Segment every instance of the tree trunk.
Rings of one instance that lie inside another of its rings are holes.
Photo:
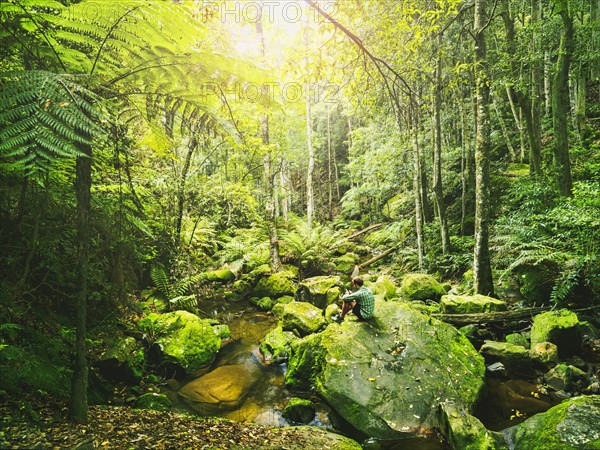
[[[490,100],[485,33],[486,13],[486,0],[475,0],[474,29],[475,46],[476,88],[477,110],[475,148],[476,191],[475,212],[475,241],[473,269],[474,273],[474,288],[477,293],[487,295],[493,294],[493,284],[489,248],[490,175],[489,170],[489,112]]]
[[[312,140],[312,131],[310,101],[310,93],[307,85],[306,94],[306,120],[307,138],[308,158],[307,179],[306,183],[307,195],[307,219],[308,227],[311,228],[314,215],[315,202],[314,198],[313,183],[314,161],[314,152]]]
[[[177,213],[175,231],[175,243],[178,248],[180,240],[185,201],[185,186],[193,154],[198,144],[196,137],[192,137],[189,142],[183,166],[181,170],[177,194]]]
[[[278,272],[282,270],[283,266],[281,262],[279,251],[279,243],[276,222],[274,199],[274,176],[272,172],[271,150],[269,148],[269,121],[268,114],[265,113],[261,118],[262,142],[266,150],[263,167],[264,167],[264,176],[266,197],[265,202],[265,208],[266,220],[269,233],[270,249],[270,267],[273,272]],[[265,47],[263,29],[260,18],[255,25],[256,31],[259,41],[261,55],[264,61],[266,51]]]
[[[424,258],[423,220],[423,212],[421,192],[421,169],[422,165],[419,144],[418,128],[419,128],[416,106],[412,105],[411,120],[413,155],[413,184],[415,200],[415,226],[417,242],[418,262],[419,269],[423,268]]]
[[[574,49],[574,38],[573,21],[568,12],[568,0],[558,0],[557,4],[564,28],[561,39],[555,75],[553,81],[552,106],[554,137],[554,162],[557,173],[558,184],[561,195],[572,196],[572,184],[568,143],[568,120],[570,107],[569,90],[569,71]]]
[[[332,171],[333,169],[333,161],[331,141],[331,134],[330,111],[327,105],[327,138],[328,160],[328,218],[330,221],[333,220],[333,175]]]
[[[538,147],[531,146],[530,172],[540,175],[542,174],[541,142],[542,128],[541,120],[542,116],[542,104],[543,100],[542,96],[543,86],[543,59],[540,55],[543,47],[541,33],[536,31],[541,24],[541,14],[542,8],[540,0],[532,0],[531,7],[531,12],[532,22],[534,26],[533,43],[532,51],[536,56],[531,68],[531,79],[532,83],[531,90],[531,109],[533,136],[534,142]]]
[[[87,310],[89,250],[90,234],[91,197],[92,171],[92,150],[90,145],[79,144],[79,149],[85,156],[78,157],[76,163],[76,174],[75,187],[77,202],[77,280],[78,291],[76,297],[76,327],[74,363],[74,368],[72,378],[70,404],[70,418],[77,423],[85,423],[88,419],[88,402],[87,398],[88,368],[86,354],[86,328]]]
[[[434,99],[434,150],[433,161],[434,171],[433,188],[438,215],[441,239],[442,253],[445,254],[450,251],[450,244],[445,206],[443,193],[441,160],[442,156],[442,129],[441,125],[442,93],[442,67],[441,48],[443,44],[442,33],[438,33],[438,55],[437,60]]]

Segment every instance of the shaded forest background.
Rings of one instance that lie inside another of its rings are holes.
[[[71,397],[85,398],[87,373],[86,346],[133,308],[141,290],[150,286],[203,310],[198,274],[227,266],[247,272],[267,262],[276,271],[284,264],[299,266],[300,277],[332,273],[335,252],[352,232],[381,223],[366,239],[361,261],[396,248],[377,263],[392,276],[419,270],[483,293],[510,296],[525,305],[589,305],[597,303],[600,290],[600,18],[596,0],[466,1],[351,1],[273,5],[273,15],[250,8],[249,3],[135,2],[12,0],[0,2],[0,266],[0,359],[23,362],[30,383],[41,392],[66,397],[65,382],[75,374]],[[39,369],[51,360],[65,362],[46,375]],[[72,417],[84,420],[86,404],[73,406]]]

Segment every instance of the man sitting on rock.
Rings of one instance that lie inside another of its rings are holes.
[[[346,291],[346,293],[342,298],[342,311],[340,315],[333,316],[331,319],[339,323],[343,322],[345,316],[350,310],[357,316],[359,320],[368,320],[373,316],[374,308],[374,296],[371,290],[365,286],[362,278],[357,276],[352,279],[352,285],[356,288],[355,292]]]

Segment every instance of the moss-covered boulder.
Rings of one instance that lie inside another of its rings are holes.
[[[377,296],[384,300],[391,300],[397,298],[397,292],[398,288],[392,279],[388,275],[382,274],[377,279],[374,283],[370,283],[369,286],[372,290],[375,296]]]
[[[559,360],[558,349],[556,345],[549,342],[541,342],[534,345],[530,350],[530,355],[533,361],[540,366],[550,368],[557,364]]]
[[[129,336],[122,338],[117,338],[111,341],[104,352],[101,355],[96,364],[102,376],[112,382],[123,382],[132,385],[137,384],[141,379],[145,365],[145,357],[143,348],[138,343],[135,338]]]
[[[238,364],[221,366],[201,377],[188,383],[179,390],[179,394],[195,411],[206,415],[236,409],[240,406],[252,387],[261,378],[261,370],[254,359],[250,358],[243,364]]]
[[[504,432],[515,449],[540,450],[598,449],[600,448],[600,395],[590,395],[577,397],[567,400],[543,413],[536,414],[518,425]]]
[[[505,444],[503,436],[499,433],[497,433],[487,430],[480,420],[470,414],[462,408],[457,407],[455,403],[445,401],[440,404],[439,409],[439,415],[440,429],[443,435],[449,443],[452,449],[461,450],[508,450],[509,446]]]
[[[529,342],[525,336],[523,334],[519,333],[511,333],[505,336],[506,343],[507,342],[515,345],[519,345],[527,349],[529,349]]]
[[[283,417],[290,422],[306,424],[310,423],[315,418],[316,409],[314,404],[311,400],[292,397],[282,412]]]
[[[471,296],[461,295],[444,295],[441,297],[440,304],[442,308],[442,312],[448,314],[459,314],[482,313],[501,311],[507,311],[507,306],[506,302],[483,295],[476,294]]]
[[[302,336],[317,332],[326,325],[322,310],[311,304],[306,302],[291,302],[284,306],[282,318],[282,327],[284,331],[290,331]]]
[[[310,303],[324,310],[329,304],[336,303],[340,298],[342,290],[342,284],[339,276],[318,276],[303,280],[299,284],[296,293],[296,299],[301,302],[305,302]]]
[[[260,279],[257,284],[253,292],[253,295],[260,298],[267,297],[274,299],[287,295],[294,295],[296,288],[294,282],[295,274],[290,271],[281,271]]]
[[[277,364],[285,362],[288,358],[288,353],[290,345],[299,338],[291,331],[283,331],[281,323],[266,335],[259,348],[266,362],[271,362]]]
[[[533,266],[521,266],[516,270],[517,280],[522,297],[530,304],[538,304],[547,302],[550,297],[555,278],[560,274],[560,268],[555,262],[545,261]]]
[[[553,342],[558,348],[559,356],[564,359],[580,353],[581,349],[581,337],[578,317],[576,313],[565,309],[546,312],[535,316],[532,325],[530,338],[532,347],[541,342]]]
[[[234,281],[236,277],[234,273],[229,269],[218,269],[220,270],[209,271],[204,273],[202,278],[206,281],[211,282],[224,283],[228,283]]]
[[[159,351],[159,362],[164,365],[173,365],[180,368],[189,373],[193,372],[213,361],[221,345],[222,328],[217,329],[213,328],[213,322],[207,319],[201,319],[197,316],[186,311],[175,311],[164,314],[150,314],[138,323],[139,328],[145,333],[147,337]]]
[[[151,393],[146,393],[137,398],[135,404],[136,408],[156,410],[159,411],[168,411],[172,407],[172,403],[168,397],[163,394],[155,393],[149,392]]]
[[[453,327],[422,314],[402,302],[377,302],[373,319],[368,322],[347,320],[340,324],[331,324],[322,332],[296,342],[291,346],[286,383],[289,389],[305,389],[313,387],[339,415],[363,433],[378,439],[396,439],[438,426],[436,409],[441,398],[454,400],[457,404],[471,411],[484,385],[484,361],[465,337]]]
[[[509,373],[520,376],[529,376],[534,374],[533,365],[528,350],[524,347],[506,342],[487,341],[481,346],[480,351],[488,364],[498,362],[502,363]]]
[[[421,273],[410,273],[403,276],[401,285],[398,291],[399,296],[408,300],[432,300],[439,301],[442,295],[446,294],[444,287],[433,277],[429,275]]]
[[[284,427],[280,428],[286,435],[289,442],[290,449],[302,449],[306,450],[313,449],[344,450],[362,450],[361,445],[349,438],[336,433],[330,432],[317,427],[309,426],[297,426],[295,427]]]

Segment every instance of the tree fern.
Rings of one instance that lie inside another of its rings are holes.
[[[77,144],[91,144],[90,136],[98,134],[100,130],[97,124],[100,113],[93,102],[98,99],[93,93],[77,83],[72,77],[44,71],[28,71],[3,74],[0,80],[0,123],[3,127],[0,131],[0,153],[4,159],[21,163],[29,173],[49,170],[56,159],[84,156],[78,149]]]

